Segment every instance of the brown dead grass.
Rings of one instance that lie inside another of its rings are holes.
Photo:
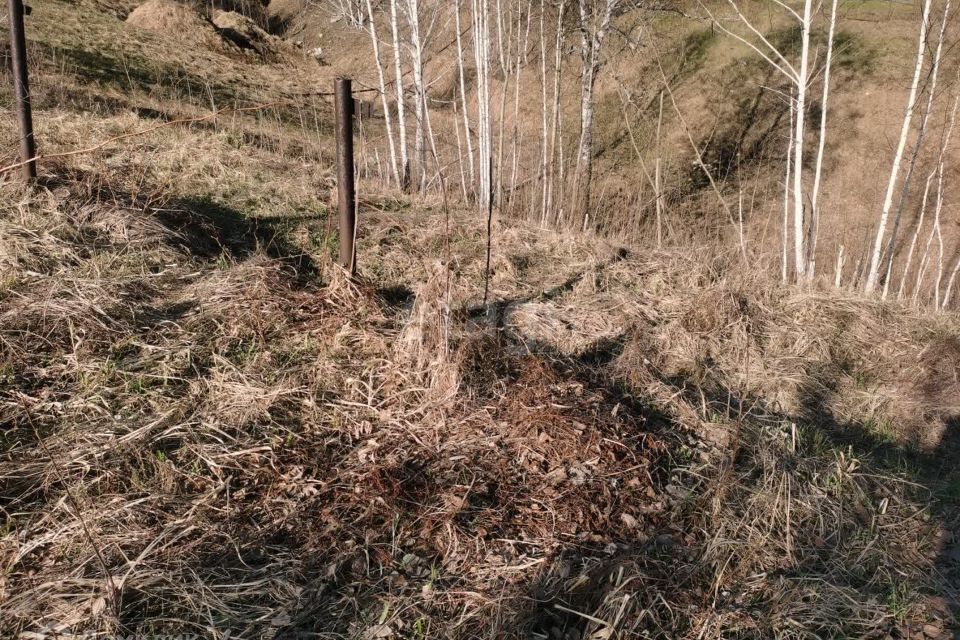
[[[0,469],[5,523],[3,627],[19,631],[308,633],[350,637],[534,637],[865,637],[949,619],[929,596],[950,593],[933,564],[945,526],[931,505],[928,475],[888,469],[862,442],[874,410],[888,416],[917,399],[915,382],[954,364],[936,336],[954,320],[909,316],[907,311],[798,290],[769,288],[718,259],[703,264],[667,253],[638,258],[595,242],[518,228],[501,231],[502,269],[494,276],[498,293],[520,301],[471,318],[483,260],[476,222],[457,216],[452,239],[460,276],[409,258],[439,250],[442,226],[427,214],[367,213],[361,265],[394,262],[392,280],[351,283],[333,268],[322,282],[305,281],[287,263],[259,252],[237,258],[209,256],[183,241],[205,213],[178,218],[113,206],[73,207],[84,186],[68,182],[68,191],[31,195],[8,186],[2,250],[6,280],[0,318],[4,372],[0,417],[7,426]],[[377,288],[415,282],[408,302],[397,303]],[[824,371],[852,377],[869,366],[876,378],[829,385]],[[917,365],[884,371],[906,351],[918,354]],[[823,387],[834,395],[815,408],[803,399]],[[956,414],[944,403],[928,424]],[[571,268],[565,279],[554,268],[564,254]],[[905,445],[909,431],[891,436]]]
[[[212,637],[435,638],[859,638],[951,633],[956,605],[956,516],[957,318],[834,291],[780,286],[708,245],[685,251],[639,252],[582,234],[570,235],[496,222],[491,305],[483,308],[483,224],[472,211],[444,213],[441,202],[407,200],[361,183],[360,280],[352,282],[330,263],[324,206],[332,187],[326,141],[284,114],[173,128],[58,164],[46,163],[38,188],[0,187],[0,635],[195,633]],[[43,143],[57,149],[138,129],[141,116],[59,108],[40,120]],[[251,66],[252,80],[230,84],[248,98],[269,93],[255,80],[287,71]],[[59,44],[83,31],[58,4],[37,4],[66,23]],[[149,105],[198,109],[157,94]],[[88,21],[99,38],[114,28],[100,18]],[[139,103],[144,93],[115,91]],[[176,59],[195,72],[203,62]]]
[[[202,18],[194,9],[189,6],[174,0],[148,0],[130,13],[126,20],[128,24],[140,28],[158,32],[172,39],[190,41],[207,44],[212,44],[220,40],[210,23]]]

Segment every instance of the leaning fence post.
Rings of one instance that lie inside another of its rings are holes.
[[[23,0],[9,0],[9,15],[13,79],[20,131],[20,145],[24,179],[29,181],[37,177],[35,144],[29,86],[24,25],[24,9]]]
[[[338,197],[340,244],[340,262],[352,278],[356,268],[356,257],[354,244],[356,225],[356,208],[354,162],[353,127],[354,104],[352,94],[352,84],[350,79],[338,78],[335,83],[336,111],[336,133],[338,176]]]

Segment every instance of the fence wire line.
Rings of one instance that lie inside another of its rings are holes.
[[[273,102],[257,104],[253,106],[218,109],[206,115],[167,121],[144,129],[112,137],[89,147],[63,152],[48,154],[38,153],[32,158],[8,165],[0,168],[0,175],[4,175],[35,161],[63,158],[95,152],[102,149],[112,143],[148,134],[169,127],[211,121],[225,115],[263,111],[280,105],[287,106],[296,105],[289,101],[279,100]]]
[[[300,109],[301,105],[296,99],[306,97],[334,98],[335,92],[311,92],[307,93],[284,93],[285,99],[255,105],[247,107],[238,107],[218,109],[206,115],[172,120],[144,129],[112,137],[89,147],[51,154],[38,153],[32,158],[15,163],[0,167],[0,176],[20,168],[32,162],[76,156],[98,151],[112,143],[148,134],[167,127],[192,124],[215,120],[221,116],[242,113],[258,112],[279,106],[293,106]],[[383,94],[380,89],[373,87],[367,87],[359,90],[354,90],[353,94],[370,93]],[[432,102],[440,104],[446,104],[450,102],[427,98]],[[383,140],[387,138],[385,134],[375,139]],[[9,148],[16,147],[12,143]],[[5,109],[8,113],[13,110]]]
[[[292,102],[299,98],[309,97],[334,98],[336,93],[329,91],[294,93],[280,92],[287,100],[278,100],[249,107],[222,109],[218,109],[209,114],[192,118],[184,118],[170,121],[138,131],[116,136],[89,147],[53,154],[38,153],[32,158],[0,167],[0,177],[10,172],[37,161],[76,156],[95,152],[112,143],[148,134],[166,127],[210,121],[222,115],[259,111],[280,105],[301,107],[299,102]],[[396,78],[384,83],[382,89],[354,80],[362,88],[353,90],[353,95],[360,94],[393,95],[384,90],[397,84]],[[436,55],[444,52],[456,43],[458,39],[454,39],[438,51]],[[449,104],[450,102],[427,97],[427,101],[437,104]],[[399,81],[411,74],[412,69],[409,69],[399,77]],[[459,34],[460,38],[470,31],[472,27],[468,26]]]

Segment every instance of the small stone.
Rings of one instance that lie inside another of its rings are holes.
[[[932,624],[925,624],[922,629],[924,636],[931,638],[940,638],[942,634],[942,630],[938,627]]]
[[[558,467],[546,475],[545,480],[552,486],[556,486],[567,480],[567,471],[562,467]]]
[[[392,628],[388,625],[379,624],[381,625],[375,625],[367,629],[364,635],[366,639],[373,640],[391,637],[394,635]]]
[[[579,487],[584,485],[587,480],[587,475],[585,471],[582,467],[571,467],[568,472],[571,483],[575,486]]]
[[[687,498],[691,493],[682,487],[675,484],[668,484],[666,487],[667,494],[677,500],[683,500]]]

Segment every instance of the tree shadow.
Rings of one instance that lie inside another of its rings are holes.
[[[839,419],[830,411],[830,396],[839,383],[836,372],[825,366],[808,377],[809,383],[800,391],[801,407],[798,415],[785,417],[796,422],[804,422],[825,436],[834,450],[851,452],[882,472],[901,477],[914,485],[913,499],[928,511],[930,517],[942,527],[942,535],[937,544],[936,557],[930,565],[930,582],[935,592],[928,592],[924,585],[915,585],[916,589],[929,599],[927,609],[947,627],[938,637],[960,637],[960,511],[960,467],[956,464],[960,451],[960,413],[941,410],[942,400],[936,390],[943,381],[931,379],[918,381],[917,390],[920,400],[915,418],[917,424],[910,433],[908,424],[901,434],[879,422],[853,422]],[[931,447],[925,430],[934,429],[938,423],[942,433]],[[954,366],[960,369],[960,349],[954,349]]]
[[[38,185],[52,191],[69,191],[69,206],[79,213],[99,207],[121,209],[124,215],[153,218],[169,232],[163,236],[163,241],[186,254],[205,261],[221,260],[225,256],[235,260],[245,260],[260,252],[283,263],[295,274],[295,281],[302,284],[319,277],[320,269],[312,256],[291,242],[287,234],[292,225],[326,221],[326,212],[285,216],[252,217],[209,196],[185,196],[156,200],[144,195],[155,192],[149,185],[139,185],[136,193],[101,175],[77,169],[57,167],[54,172],[38,178]]]
[[[749,397],[714,380],[703,380],[687,374],[668,376],[656,374],[657,380],[673,398],[682,397],[708,411],[737,417],[732,422],[750,421],[760,425],[799,425],[825,439],[829,450],[859,460],[865,474],[882,473],[901,478],[912,486],[907,497],[945,529],[945,538],[936,549],[936,558],[930,563],[928,580],[904,578],[905,593],[916,594],[929,620],[938,622],[928,633],[941,633],[930,637],[959,637],[960,546],[955,536],[960,519],[956,506],[960,497],[960,470],[954,462],[960,451],[960,414],[950,413],[939,416],[945,426],[942,438],[932,450],[877,433],[873,425],[838,419],[830,410],[830,389],[837,387],[839,372],[832,366],[822,365],[808,372],[809,383],[799,390],[800,406],[796,413],[785,412],[769,404],[763,397]],[[678,541],[677,536],[652,534],[644,543],[614,537],[610,546],[590,548],[565,548],[546,566],[539,579],[528,585],[529,610],[514,623],[537,638],[589,638],[591,633],[624,633],[623,628],[607,627],[597,622],[601,609],[610,616],[609,599],[620,590],[625,569],[643,583],[668,585],[675,590],[686,583],[691,592],[666,603],[649,602],[642,592],[627,590],[622,595],[643,601],[639,608],[646,614],[658,610],[663,619],[672,618],[671,605],[687,605],[703,610],[719,606],[698,593],[697,576],[683,556],[700,551]],[[624,346],[624,339],[603,340],[572,359],[549,348],[538,347],[538,356],[559,364],[575,379],[603,390],[614,402],[623,402],[627,412],[645,416],[663,432],[682,435],[685,430],[674,418],[658,412],[654,401],[646,399],[644,389],[635,389],[604,369],[606,364],[615,362]],[[849,586],[885,605],[898,588],[851,575]],[[818,574],[816,563],[798,557],[793,569],[783,568],[783,579],[825,581],[837,578],[834,574]],[[841,535],[847,539],[875,535],[873,525],[852,507]],[[885,627],[892,634],[920,632],[892,618]],[[760,626],[744,637],[764,637],[775,629]],[[731,465],[739,466],[739,442],[733,442]],[[924,401],[943,404],[942,397],[933,392]],[[529,341],[517,336],[508,339],[527,345]],[[658,488],[671,492],[664,480]],[[814,549],[805,551],[816,557],[821,551]],[[735,608],[728,602],[721,608]]]
[[[674,507],[641,515],[642,533],[620,518],[620,508],[637,505],[637,496],[607,491],[602,480],[588,477],[555,505],[559,544],[534,558],[541,564],[532,579],[502,582],[503,608],[459,628],[460,637],[480,637],[495,628],[500,637],[570,640],[575,638],[682,637],[697,616],[740,616],[729,625],[745,638],[769,638],[776,627],[763,617],[762,602],[735,605],[734,598],[702,588],[714,569],[697,565],[708,541],[684,519],[703,506],[676,479],[690,464],[689,450],[700,436],[676,416],[666,414],[647,389],[616,374],[631,336],[601,339],[572,356],[545,345],[529,351],[530,340],[501,324],[469,339],[483,343],[472,355],[465,352],[462,367],[496,367],[495,375],[465,376],[466,394],[522,439],[530,437],[527,413],[533,406],[555,407],[531,419],[547,427],[578,424],[621,439],[626,445],[612,468],[629,468],[633,456],[648,456],[649,488],[658,498],[668,495]],[[507,450],[486,446],[453,456],[415,446],[413,439],[395,449],[407,453],[366,467],[363,475],[338,478],[336,467],[356,452],[353,445],[336,444],[325,436],[321,445],[306,443],[287,460],[326,480],[318,494],[299,497],[291,521],[279,524],[252,498],[226,526],[240,545],[223,549],[207,546],[190,567],[192,578],[218,584],[253,583],[295,585],[272,591],[256,590],[229,602],[235,617],[218,621],[220,630],[231,629],[234,637],[259,637],[266,626],[274,638],[355,637],[383,630],[393,615],[402,617],[412,638],[423,619],[444,631],[452,613],[441,605],[445,592],[460,593],[465,588],[460,576],[443,568],[451,537],[459,532],[495,553],[523,541],[532,517],[526,512],[550,487],[541,480],[548,467],[527,475]],[[950,463],[957,450],[960,416],[949,416],[946,435],[935,451],[923,452],[878,438],[867,426],[838,419],[826,407],[838,373],[827,366],[807,373],[812,382],[800,391],[801,407],[796,413],[783,412],[760,397],[748,397],[713,378],[705,380],[690,373],[667,375],[649,370],[665,393],[737,420],[766,425],[802,425],[826,437],[833,452],[845,451],[869,464],[866,472],[884,470],[904,476],[924,494],[941,495],[941,487],[960,487]],[[940,549],[930,581],[947,604],[944,618],[956,613],[956,549]],[[147,591],[128,593],[121,616],[131,630],[163,614],[163,599]],[[815,574],[801,558],[776,570],[769,580],[828,581],[836,576]],[[381,305],[394,312],[409,299],[409,290],[381,290]],[[851,508],[843,535],[851,539],[871,530]],[[857,583],[866,598],[887,598],[886,585]],[[251,250],[249,241],[224,237],[210,247],[229,246],[240,253]],[[451,488],[470,488],[459,507],[450,509]],[[576,517],[575,505],[586,514],[576,536],[565,518]],[[230,215],[214,211],[210,225],[228,226],[236,222]],[[949,510],[934,510],[931,515],[949,528],[955,519]],[[734,449],[721,451],[734,467],[748,463]],[[900,632],[891,621],[882,631]],[[909,583],[910,589],[923,590],[926,585]],[[826,631],[818,637],[839,637]],[[802,549],[797,554],[824,552]]]
[[[363,475],[338,476],[338,467],[357,457],[356,445],[322,434],[318,441],[305,440],[278,462],[325,480],[317,493],[295,497],[293,515],[281,522],[251,496],[222,528],[238,542],[223,546],[219,537],[203,546],[180,579],[220,585],[262,583],[271,587],[235,595],[228,608],[237,615],[216,620],[220,628],[243,632],[232,637],[258,637],[266,626],[274,638],[300,638],[322,633],[332,637],[356,637],[396,611],[385,606],[403,604],[399,613],[415,629],[416,620],[431,619],[439,627],[450,613],[431,600],[464,589],[460,577],[443,575],[450,531],[462,531],[492,549],[501,540],[524,540],[524,507],[533,504],[548,485],[538,483],[549,467],[529,472],[513,466],[513,452],[492,447],[441,454],[408,440],[391,459],[364,468]],[[617,372],[633,334],[602,338],[573,355],[531,340],[503,322],[507,303],[499,302],[479,314],[498,318],[475,338],[482,345],[460,365],[465,368],[494,367],[493,375],[463,376],[464,395],[521,438],[528,438],[531,423],[512,407],[552,406],[533,426],[582,423],[584,430],[609,429],[626,443],[615,466],[628,468],[633,456],[650,455],[650,441],[660,443],[646,468],[651,493],[674,501],[673,511],[644,513],[642,534],[620,514],[637,496],[612,493],[597,478],[587,478],[557,509],[583,504],[583,532],[564,531],[555,547],[543,552],[535,577],[502,584],[505,609],[465,630],[463,637],[477,637],[495,624],[514,637],[557,639],[639,637],[642,629],[664,638],[681,636],[688,619],[700,614],[737,615],[756,626],[742,631],[742,637],[767,638],[773,627],[745,605],[739,608],[703,590],[704,576],[696,562],[707,543],[696,530],[678,530],[701,497],[676,482],[701,437],[650,394],[648,386],[633,383]],[[650,366],[647,372],[666,394],[727,418],[727,424],[800,425],[824,436],[833,452],[848,451],[877,469],[901,475],[927,494],[941,496],[947,507],[960,496],[960,474],[949,465],[959,447],[960,415],[946,415],[947,431],[935,450],[926,452],[882,438],[867,425],[842,420],[829,411],[831,390],[837,387],[842,370],[827,362],[803,372],[810,382],[799,390],[800,409],[787,413],[758,396],[746,396],[723,381],[686,372],[666,376]],[[156,214],[191,254],[212,261],[225,254],[241,260],[260,251],[293,263],[300,274],[314,273],[312,263],[303,264],[275,228],[206,198],[173,200]],[[164,597],[149,590],[127,592],[121,607],[122,628],[133,631],[164,615]],[[940,548],[931,580],[947,604],[946,615],[956,615],[957,549]],[[400,314],[413,295],[404,287],[384,287],[377,295],[387,314]],[[799,562],[777,569],[771,579],[827,581]],[[542,296],[543,301],[562,297],[590,271],[568,279]],[[870,529],[851,512],[845,536],[865,535]],[[951,530],[956,516],[949,509],[934,509],[932,516]],[[452,487],[471,487],[458,508],[449,508]],[[413,541],[398,543],[398,530],[429,532]],[[860,586],[869,597],[885,598],[882,588],[865,582]],[[615,621],[620,605],[628,614],[607,631],[595,620]],[[733,468],[744,462],[733,449],[724,452]],[[244,485],[248,495],[277,489]],[[530,389],[542,394],[529,399],[521,394]],[[922,591],[927,585],[910,583],[909,588]],[[183,309],[168,309],[173,319]],[[655,345],[646,355],[655,360]]]
[[[118,59],[102,51],[50,45],[42,42],[36,44],[40,49],[44,60],[61,60],[71,67],[77,77],[125,92],[137,90],[181,101],[186,100],[207,108],[213,99],[217,104],[232,104],[244,97],[237,93],[236,87],[202,78],[177,65],[165,65],[128,52],[125,59]]]
[[[173,240],[179,247],[196,256],[207,259],[215,259],[225,254],[234,259],[244,260],[261,251],[293,268],[299,278],[312,278],[318,276],[319,271],[312,257],[289,243],[285,236],[284,226],[290,222],[286,217],[266,218],[251,218],[234,209],[206,197],[184,197],[173,200],[166,206],[156,211],[156,218],[174,233]],[[293,220],[304,218],[296,215]]]

